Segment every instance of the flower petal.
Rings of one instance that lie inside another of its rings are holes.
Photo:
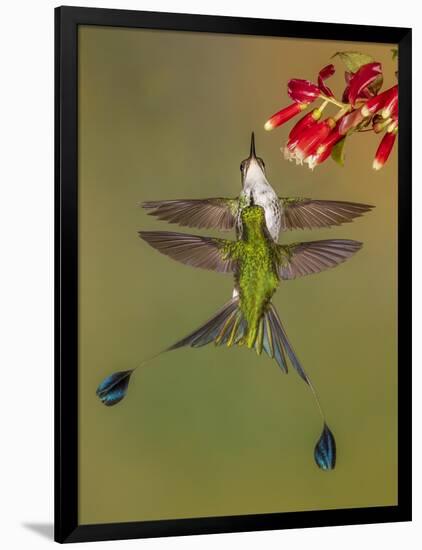
[[[318,85],[320,89],[326,96],[330,97],[334,97],[334,95],[330,88],[327,87],[324,82],[326,80],[330,77],[335,74],[335,68],[333,64],[330,64],[321,69],[318,76]]]
[[[354,109],[351,113],[347,114],[340,119],[339,124],[339,130],[342,135],[345,135],[348,131],[357,127],[363,120],[365,118],[360,109]]]
[[[301,103],[311,103],[320,96],[320,89],[314,84],[308,80],[298,79],[291,79],[288,83],[288,94],[291,99],[296,102]]]
[[[325,151],[327,150],[331,151],[331,150],[336,143],[344,137],[340,132],[338,126],[332,130],[324,140],[322,140],[318,148],[318,153],[321,154]]]
[[[349,85],[347,85],[344,90],[342,96],[342,102],[344,103],[348,103],[349,101],[349,89],[350,89]]]
[[[313,155],[308,156],[305,160],[311,170],[320,164],[322,164],[325,160],[331,156],[336,144],[341,140],[346,138],[340,134],[338,126],[336,126],[328,135],[327,137],[320,142],[316,151]]]
[[[293,158],[295,158],[297,163],[302,164],[307,157],[315,155],[320,144],[329,134],[335,125],[334,119],[329,118],[317,123],[308,128],[292,142],[289,141],[287,145],[287,150],[293,153]]]
[[[289,134],[289,141],[294,141],[299,138],[302,133],[313,125],[317,123],[318,120],[321,116],[321,111],[318,109],[314,109],[312,112],[308,113],[303,117],[294,125]]]
[[[355,105],[356,101],[362,95],[366,95],[365,89],[373,83],[382,73],[381,63],[377,62],[373,62],[362,66],[350,79],[348,95],[349,102],[353,105]]]

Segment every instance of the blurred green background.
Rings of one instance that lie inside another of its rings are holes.
[[[365,44],[92,27],[79,28],[79,203],[80,291],[79,408],[80,445],[79,522],[93,523],[390,505],[397,502],[397,155],[378,173],[370,168],[379,138],[370,133],[353,136],[347,145],[344,169],[329,160],[313,172],[283,160],[280,150],[291,124],[266,134],[262,127],[268,116],[287,104],[286,83],[292,77],[313,79],[335,51],[355,49],[368,53],[384,64],[385,86],[393,85],[395,68],[389,45]],[[184,349],[165,354],[133,376],[127,399],[114,408],[104,408],[94,394],[100,379],[114,371],[129,369],[199,326],[231,296],[232,277],[189,268],[160,255],[137,237],[138,229],[179,230],[146,215],[136,204],[143,200],[236,195],[240,189],[239,162],[248,155],[251,130],[256,132],[257,151],[266,161],[268,179],[280,195],[349,200],[376,205],[376,210],[351,224],[329,230],[283,234],[281,242],[327,238],[351,238],[364,241],[364,248],[347,263],[322,274],[282,283],[274,301],[291,340],[319,392],[339,447],[336,471],[321,472],[313,462],[313,449],[322,427],[311,393],[293,370],[285,377],[273,361],[243,349]],[[343,66],[337,61],[337,73],[328,84],[340,96],[343,85]]]

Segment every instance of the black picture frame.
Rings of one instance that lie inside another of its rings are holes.
[[[55,9],[55,540],[60,543],[278,529],[407,521],[411,520],[411,29],[387,27],[256,19],[71,7],[60,7]],[[398,387],[399,452],[398,461],[398,505],[394,506],[248,515],[90,525],[78,525],[78,289],[78,192],[77,91],[78,25],[92,25],[203,32],[384,43],[397,43],[399,48],[400,114],[399,155],[398,296],[398,348],[399,352]]]

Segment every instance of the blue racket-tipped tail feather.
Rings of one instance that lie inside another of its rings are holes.
[[[96,391],[97,395],[103,404],[107,406],[112,406],[118,403],[126,396],[131,374],[133,373],[133,370],[128,370],[126,371],[122,371],[116,372],[108,376],[100,383]]]
[[[326,424],[324,424],[323,430],[321,435],[315,447],[314,454],[315,461],[319,468],[323,470],[332,470],[335,468],[336,460],[336,446],[335,439],[333,434]]]

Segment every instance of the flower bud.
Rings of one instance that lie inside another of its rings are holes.
[[[381,114],[384,119],[388,119],[392,116],[397,117],[398,111],[398,87],[396,86],[391,90],[393,90],[389,97],[384,104]]]
[[[381,109],[387,105],[394,96],[395,94],[397,97],[397,86],[395,86],[375,96],[370,99],[362,106],[361,111],[363,116],[366,117],[376,113]]]
[[[373,169],[378,170],[382,168],[388,159],[389,157],[395,142],[397,134],[397,127],[394,131],[385,133],[377,149],[373,163]]]
[[[307,104],[301,103],[294,103],[279,111],[270,117],[264,126],[265,130],[269,131],[283,124],[288,121],[299,113],[307,107]]]

